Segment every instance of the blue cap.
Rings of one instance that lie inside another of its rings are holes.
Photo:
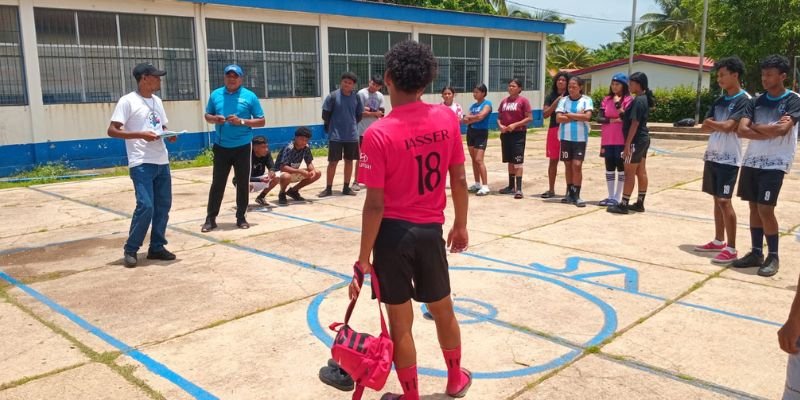
[[[226,66],[224,70],[224,74],[226,74],[229,72],[234,72],[239,76],[243,76],[243,71],[241,67],[235,64],[231,64],[231,65]]]
[[[617,73],[612,76],[612,81],[616,81],[621,83],[625,85],[628,85],[629,81],[627,76],[623,73]]]

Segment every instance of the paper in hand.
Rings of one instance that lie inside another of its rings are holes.
[[[158,136],[161,138],[166,138],[176,136],[182,134],[187,133],[187,130],[176,131],[166,130],[159,133],[158,132]]]

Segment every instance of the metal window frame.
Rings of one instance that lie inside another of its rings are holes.
[[[438,56],[434,53],[436,59],[447,60],[448,86],[452,86],[452,79],[454,67],[451,60],[460,60],[464,62],[463,79],[463,87],[467,90],[479,82],[483,82],[483,60],[484,56],[483,51],[484,37],[467,36],[445,35],[423,33],[419,35],[426,35],[431,38],[431,42],[424,44],[429,44],[433,50],[433,39],[435,36],[448,38],[448,54],[450,51],[452,39],[462,39],[464,43],[464,57],[454,57],[450,55],[446,56]],[[469,62],[478,60],[478,82],[469,85],[466,80],[466,68]],[[480,56],[476,57],[466,57],[467,39],[478,39],[480,42]],[[425,91],[428,94],[436,94],[437,90],[431,83]]]
[[[518,39],[490,38],[489,67],[490,75],[489,80],[489,91],[504,91],[503,84],[499,80],[500,76],[491,76],[493,68],[515,68],[517,63],[521,62],[525,71],[524,76],[518,78],[523,78],[523,90],[540,90],[542,83],[540,79],[542,64],[540,57],[542,41]],[[510,57],[501,57],[500,50],[501,42],[508,41],[511,43],[511,52]],[[514,47],[519,42],[524,46],[523,50],[524,58],[516,58],[513,56],[514,52]],[[532,59],[527,57],[529,45],[537,45],[539,50],[534,54],[535,58]],[[496,42],[498,57],[492,57],[491,45]],[[531,85],[527,85],[530,81]]]
[[[0,107],[21,106],[25,106],[29,105],[29,98],[27,84],[27,77],[25,63],[24,49],[22,45],[22,24],[20,18],[19,6],[10,5],[0,5],[0,9],[5,8],[13,12],[16,22],[17,43],[0,43],[0,46],[7,47],[15,47],[20,55],[16,56],[5,56],[2,58],[14,59],[18,59],[21,77],[21,79],[18,83],[22,97],[22,102],[18,103],[4,103],[0,102]],[[9,82],[9,87],[14,86],[13,82]]]
[[[372,58],[377,56],[381,58],[384,54],[372,54],[370,38],[372,33],[379,34],[385,34],[387,38],[387,51],[392,47],[392,34],[406,35],[409,40],[412,36],[410,32],[375,30],[351,28],[333,27],[329,27],[329,29],[339,29],[345,31],[345,53],[335,52],[331,52],[329,43],[328,64],[328,68],[332,67],[331,59],[334,57],[345,57],[345,68],[349,71],[353,70],[352,65],[363,63],[362,58],[366,58],[366,66],[369,75],[373,69],[374,65]],[[361,31],[367,33],[367,51],[364,53],[351,53],[349,45],[349,35],[351,31]],[[337,84],[338,80],[331,79],[329,91],[337,90],[338,86]],[[384,94],[388,93],[385,86],[381,90]],[[369,80],[370,76],[365,78]]]

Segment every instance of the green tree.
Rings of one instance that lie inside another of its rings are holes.
[[[637,34],[660,36],[668,40],[681,41],[694,41],[698,39],[699,34],[698,25],[692,17],[691,13],[684,0],[656,0],[656,4],[661,8],[662,13],[652,13],[644,14],[641,18],[644,22],[637,29]]]
[[[507,15],[508,12],[505,0],[369,0],[371,1],[429,8],[442,9],[488,14],[494,14]]]
[[[551,42],[548,51],[547,65],[549,70],[574,69],[584,68],[593,65],[595,61],[590,50],[574,41],[562,41]]]
[[[634,54],[641,54],[678,55],[688,55],[697,56],[699,49],[699,45],[695,42],[682,41],[680,40],[674,41],[665,39],[659,36],[648,35],[643,37],[636,37],[634,45]],[[593,56],[598,63],[602,63],[622,58],[629,58],[630,42],[627,40],[622,42],[614,42],[603,45],[592,53]]]

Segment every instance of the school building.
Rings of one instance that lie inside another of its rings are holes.
[[[320,109],[325,96],[337,87],[342,72],[353,71],[359,76],[358,88],[366,86],[370,75],[384,73],[383,55],[393,44],[409,38],[430,44],[440,64],[439,77],[426,91],[425,101],[440,102],[439,90],[447,84],[457,89],[456,101],[466,108],[473,102],[471,90],[477,83],[486,83],[490,92],[488,98],[496,105],[505,96],[508,79],[515,77],[523,80],[524,92],[534,107],[534,125],[542,125],[541,109],[545,93],[544,83],[546,34],[563,34],[565,25],[558,23],[401,6],[353,0],[95,0],[0,0],[0,177],[43,163],[63,161],[82,169],[126,164],[124,142],[105,135],[117,99],[136,88],[130,71],[136,63],[147,61],[168,72],[159,95],[164,101],[170,129],[189,131],[168,147],[173,158],[191,158],[214,142],[213,128],[202,119],[210,91],[222,85],[223,66],[236,62],[245,70],[244,85],[258,95],[265,110],[267,125],[255,133],[267,136],[273,149],[290,141],[297,125],[311,126],[316,144],[325,144]]]

